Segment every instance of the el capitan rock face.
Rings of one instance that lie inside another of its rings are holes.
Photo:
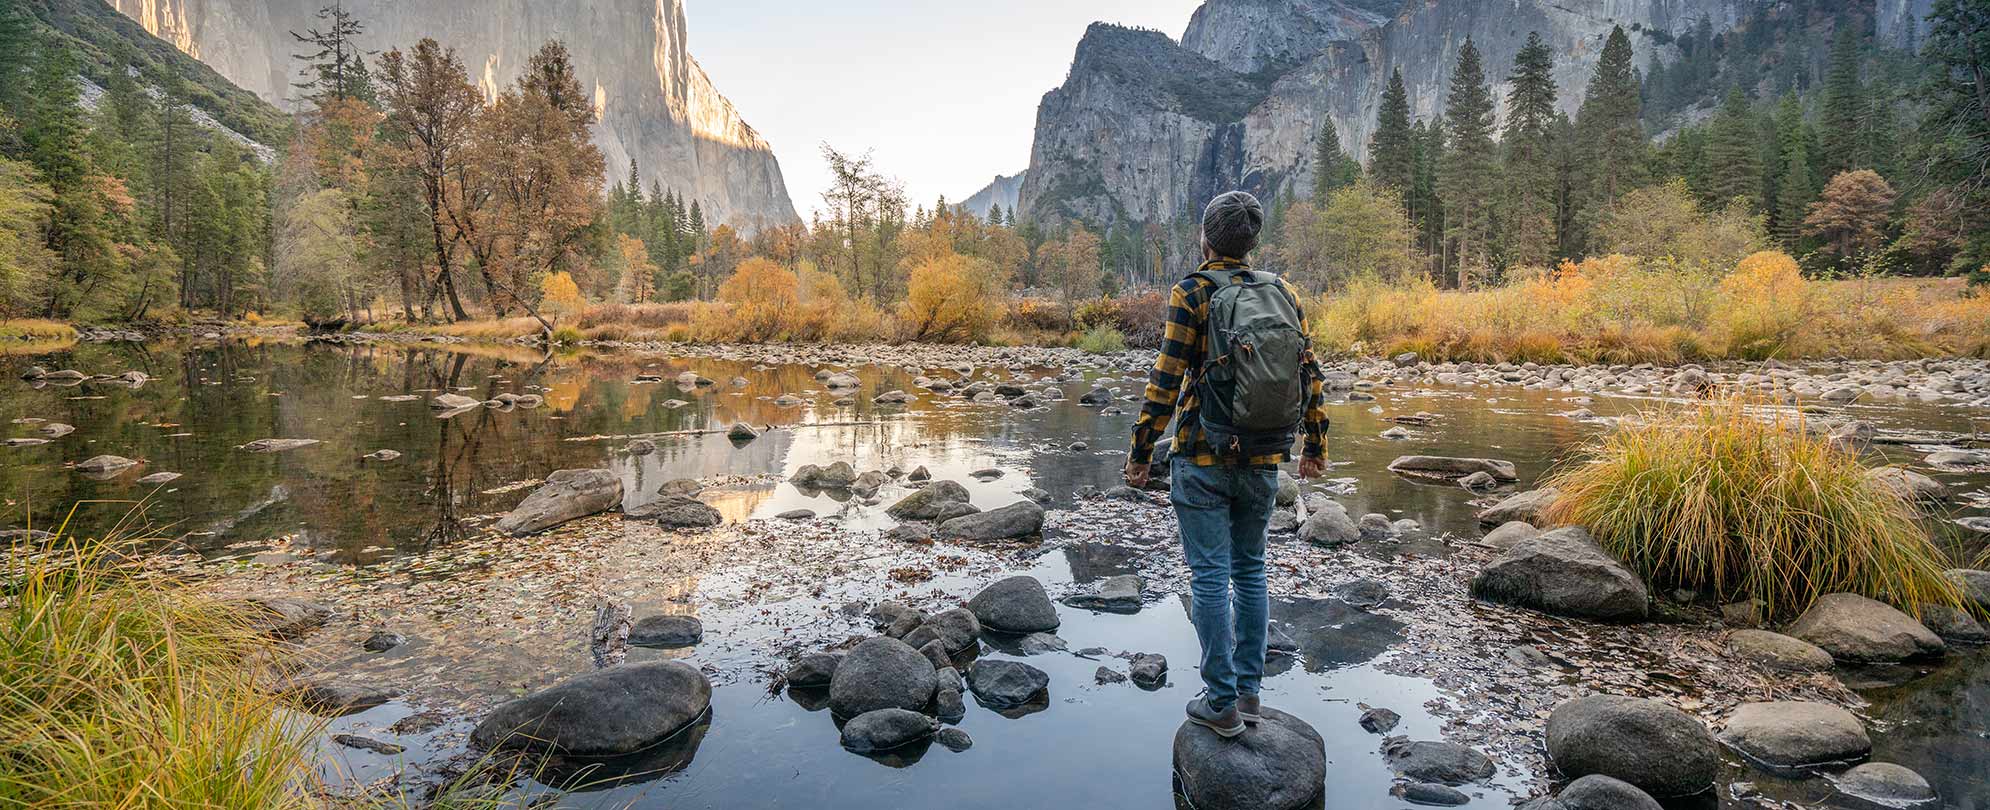
[[[1413,119],[1429,119],[1442,107],[1458,51],[1468,35],[1482,53],[1502,121],[1512,60],[1531,32],[1538,31],[1553,51],[1560,109],[1573,118],[1611,27],[1621,24],[1631,36],[1637,65],[1647,71],[1655,54],[1676,59],[1675,47],[1656,32],[1681,32],[1704,16],[1723,31],[1765,4],[1762,0],[1625,0],[1609,3],[1364,0],[1205,0],[1178,42],[1161,33],[1096,23],[1085,32],[1064,85],[1043,96],[1030,161],[1018,202],[1024,217],[1045,223],[1079,218],[1097,226],[1193,222],[1203,203],[1219,191],[1241,188],[1268,200],[1286,188],[1302,199],[1311,195],[1315,139],[1321,119],[1332,119],[1346,152],[1365,161],[1378,107],[1392,71],[1402,72]],[[1926,10],[1926,0],[1878,0],[1882,38],[1904,37],[1901,21]],[[1170,239],[1170,260],[1193,247],[1193,227]]]
[[[549,38],[567,42],[602,119],[595,134],[610,178],[625,178],[631,156],[639,162],[646,191],[651,178],[701,204],[708,221],[745,229],[799,222],[771,148],[714,86],[689,51],[682,0],[486,0],[472,9],[451,0],[347,0],[344,6],[367,25],[361,44],[368,49],[408,48],[424,36],[456,49],[470,74],[489,93],[511,83],[531,55]],[[294,91],[296,45],[288,33],[313,28],[322,0],[109,0],[111,5],[243,87],[279,104]]]

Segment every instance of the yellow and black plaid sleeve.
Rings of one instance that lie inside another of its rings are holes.
[[[1305,406],[1303,416],[1304,456],[1324,459],[1326,455],[1326,436],[1330,423],[1325,407],[1326,400],[1323,371],[1314,352],[1309,348],[1302,357],[1302,373],[1306,379]],[[1296,302],[1304,300],[1297,289],[1281,277],[1280,281]],[[1301,321],[1309,335],[1313,331],[1301,305]]]
[[[1133,463],[1149,463],[1155,446],[1173,417],[1186,375],[1198,362],[1201,349],[1199,320],[1191,294],[1199,289],[1200,283],[1191,278],[1175,286],[1171,291],[1161,349],[1145,390],[1145,402],[1134,426],[1129,461]]]

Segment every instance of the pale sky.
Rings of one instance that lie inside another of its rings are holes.
[[[686,0],[689,46],[718,89],[774,147],[791,197],[804,220],[820,206],[828,175],[819,147],[823,141],[852,154],[871,150],[881,171],[904,182],[911,204],[928,206],[941,194],[956,203],[979,190],[997,174],[1010,175],[1027,168],[1037,106],[1043,94],[1061,84],[1087,24],[1100,21],[1157,29],[1177,39],[1201,0],[1011,0],[1004,2],[941,0]]]

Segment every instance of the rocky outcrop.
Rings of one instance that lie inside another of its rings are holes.
[[[1027,172],[1020,172],[1013,176],[995,176],[991,183],[961,202],[960,206],[979,217],[986,218],[992,206],[998,206],[1006,214],[1015,209],[1022,184]]]
[[[410,46],[423,37],[433,37],[456,52],[487,95],[512,82],[544,41],[558,38],[568,43],[584,86],[591,91],[600,122],[594,132],[611,179],[625,178],[632,159],[639,163],[646,192],[651,179],[701,205],[706,221],[746,230],[799,222],[771,147],[716,88],[690,53],[682,0],[491,0],[469,14],[449,0],[347,0],[345,8],[367,24],[358,46],[371,50]],[[288,33],[316,27],[320,0],[111,0],[113,6],[239,85],[277,103],[294,95],[296,45]]]

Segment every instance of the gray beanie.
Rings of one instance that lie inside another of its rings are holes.
[[[1202,230],[1204,241],[1218,255],[1225,258],[1242,259],[1257,246],[1259,234],[1264,222],[1264,211],[1259,201],[1251,194],[1241,191],[1230,191],[1216,197],[1207,205],[1202,218]]]

